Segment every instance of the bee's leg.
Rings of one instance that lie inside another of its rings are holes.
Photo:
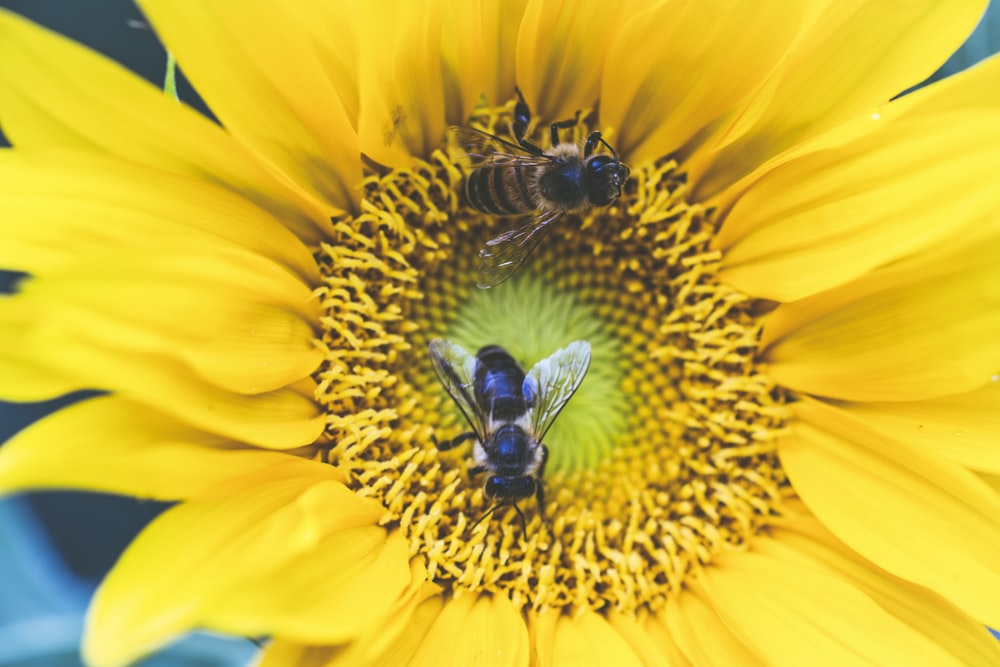
[[[584,152],[584,158],[587,158],[591,156],[596,148],[598,143],[603,144],[613,156],[617,162],[618,158],[617,153],[607,141],[603,139],[601,133],[598,131],[594,131],[589,137],[585,145]]]
[[[468,469],[469,476],[475,476],[483,473],[486,471],[486,467],[481,465],[477,465],[472,467]]]
[[[470,432],[463,433],[450,440],[439,442],[434,434],[432,434],[432,440],[439,451],[447,451],[454,448],[459,445],[468,440],[477,437],[474,432],[470,431]]]
[[[535,494],[539,515],[543,523],[545,519],[544,510],[544,485],[543,480],[545,468],[549,454],[548,448],[543,444],[541,445],[542,453],[542,460],[537,477],[535,481]]]
[[[515,106],[512,120],[514,137],[520,142],[526,134],[531,120],[531,112],[519,88],[515,86],[515,91],[518,97],[518,101]]]
[[[535,495],[540,519],[544,523],[545,519],[544,512],[544,485],[541,479],[537,479],[535,487]]]
[[[531,123],[531,111],[518,87],[515,86],[515,91],[518,97],[518,101],[515,106],[513,115],[512,126],[514,136],[520,146],[533,155],[538,156],[544,155],[544,151],[524,138]]]
[[[559,130],[575,127],[579,122],[580,113],[578,110],[574,117],[574,118],[556,122],[550,126],[551,138],[552,147],[558,145],[561,141],[559,135]]]
[[[538,508],[539,516],[544,524],[545,519],[544,510],[545,506],[544,493],[544,485],[541,479],[537,479],[535,486],[535,495]]]
[[[522,524],[522,534],[525,538],[527,537],[526,522],[524,515],[516,503],[511,503],[518,515]]]

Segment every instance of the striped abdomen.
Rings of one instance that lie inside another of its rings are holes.
[[[518,215],[535,211],[538,207],[535,203],[537,199],[537,184],[528,172],[533,168],[515,163],[503,165],[479,167],[468,174],[465,185],[465,192],[468,203],[473,207],[482,212],[495,215]]]

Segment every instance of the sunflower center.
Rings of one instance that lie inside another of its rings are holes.
[[[712,213],[686,201],[685,181],[670,161],[634,166],[624,195],[611,206],[561,220],[513,279],[490,290],[477,289],[474,260],[483,242],[519,221],[491,218],[459,205],[462,173],[442,151],[427,164],[368,177],[363,214],[334,221],[335,238],[316,252],[327,281],[317,292],[327,312],[320,341],[328,360],[317,375],[328,414],[326,457],[350,474],[358,494],[379,499],[387,508],[383,523],[398,527],[409,539],[412,555],[426,558],[430,576],[446,587],[504,594],[524,608],[587,606],[594,609],[656,609],[683,584],[687,574],[719,553],[738,548],[765,525],[788,488],[773,448],[787,418],[780,391],[753,364],[760,330],[759,304],[715,280],[719,256],[708,248],[715,229]],[[473,477],[470,444],[440,453],[433,443],[469,430],[429,365],[428,342],[437,336],[451,340],[473,353],[483,345],[500,344],[527,368],[573,340],[587,340],[593,349],[590,371],[545,439],[550,449],[544,518],[532,499],[519,504],[529,522],[524,533],[513,508],[503,508],[476,524],[492,506],[483,489],[483,476]],[[502,127],[503,110],[483,110],[485,125]]]

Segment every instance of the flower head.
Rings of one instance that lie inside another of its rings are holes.
[[[983,624],[1000,625],[995,435],[1000,318],[997,314],[1000,129],[996,111],[997,60],[892,102],[892,96],[927,76],[973,27],[984,3],[580,3],[292,3],[175,3],[146,0],[142,9],[220,121],[212,123],[87,51],[6,14],[0,15],[0,123],[15,147],[0,156],[4,266],[30,274],[0,308],[0,393],[28,401],[88,387],[108,392],[47,417],[0,448],[0,489],[83,488],[179,501],[142,532],[109,574],[92,602],[84,654],[93,665],[123,665],[194,627],[271,639],[265,665],[412,664],[725,664],[830,661],[995,663],[999,651]],[[446,128],[469,125],[508,135],[517,85],[536,114],[529,134],[543,145],[548,125],[571,117],[576,142],[598,129],[632,172],[620,197],[608,205],[565,217],[512,279],[488,291],[476,288],[475,256],[485,241],[516,223],[478,212],[461,198],[464,170]],[[545,512],[528,501],[523,533],[511,508],[476,524],[491,505],[466,449],[436,450],[466,426],[432,371],[427,343],[439,336],[471,349],[499,343],[527,367],[576,339],[591,343],[592,368],[548,435]]]

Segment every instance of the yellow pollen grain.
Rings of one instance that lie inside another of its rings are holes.
[[[483,241],[518,222],[487,217],[460,205],[462,171],[442,149],[413,168],[368,176],[360,214],[333,219],[330,241],[315,251],[324,279],[314,295],[324,311],[317,343],[326,358],[316,377],[327,418],[324,459],[346,471],[359,495],[377,499],[387,508],[381,522],[407,537],[411,556],[425,558],[428,576],[457,596],[466,590],[505,595],[522,609],[573,608],[632,611],[656,610],[683,585],[686,577],[719,554],[739,548],[766,525],[789,488],[774,451],[788,415],[779,390],[755,365],[760,309],[749,298],[715,281],[721,255],[709,247],[715,230],[714,212],[687,200],[687,188],[673,161],[636,165],[622,199],[580,218],[568,215],[526,263],[525,272],[543,287],[522,317],[525,331],[552,317],[555,301],[570,299],[591,315],[603,341],[615,341],[614,368],[591,368],[593,378],[621,378],[606,387],[616,426],[600,460],[576,467],[551,467],[546,473],[546,515],[540,518],[533,500],[521,504],[528,523],[525,535],[513,508],[502,508],[475,526],[492,504],[483,492],[483,478],[471,479],[468,445],[442,454],[432,443],[468,430],[430,368],[426,343],[452,330],[476,293],[474,259]],[[476,123],[504,132],[508,110],[483,110]],[[581,139],[590,129],[581,125],[576,132]]]

